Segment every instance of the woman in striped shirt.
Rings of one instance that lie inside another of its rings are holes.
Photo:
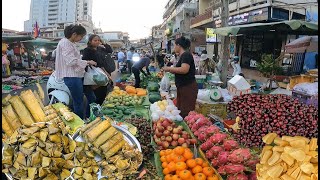
[[[65,28],[64,32],[65,38],[61,39],[56,49],[56,56],[55,71],[57,78],[61,79],[63,78],[64,82],[69,89],[72,97],[73,107],[73,112],[83,119],[89,117],[90,113],[89,104],[95,102],[95,96],[91,88],[84,88],[83,83],[85,68],[89,65],[97,66],[95,61],[89,60],[81,60],[80,52],[76,47],[75,43],[80,41],[86,34],[85,28],[80,25],[70,25]],[[86,115],[84,115],[83,102],[83,94],[85,94],[87,101]]]

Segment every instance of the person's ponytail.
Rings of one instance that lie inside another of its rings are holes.
[[[86,30],[83,26],[79,25],[71,25],[67,26],[64,30],[64,34],[66,38],[71,38],[72,34],[75,33],[78,35],[84,35],[86,34]]]

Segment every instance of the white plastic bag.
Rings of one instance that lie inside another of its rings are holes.
[[[95,67],[90,67],[90,65],[84,75],[84,80],[83,84],[86,85],[97,85],[104,86],[108,85],[109,78],[108,77],[101,68]],[[99,76],[100,80],[101,78],[103,82],[107,82],[102,84],[97,84],[94,79],[95,77]]]
[[[169,91],[170,89],[170,80],[167,74],[166,72],[161,80],[160,85],[160,89],[164,91]]]

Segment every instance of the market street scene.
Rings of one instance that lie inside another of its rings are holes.
[[[318,180],[318,1],[313,0],[102,0],[2,0],[2,179],[15,180]]]

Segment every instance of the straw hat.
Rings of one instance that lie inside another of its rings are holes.
[[[202,54],[200,58],[200,61],[203,61],[208,59],[208,55],[206,54]]]

